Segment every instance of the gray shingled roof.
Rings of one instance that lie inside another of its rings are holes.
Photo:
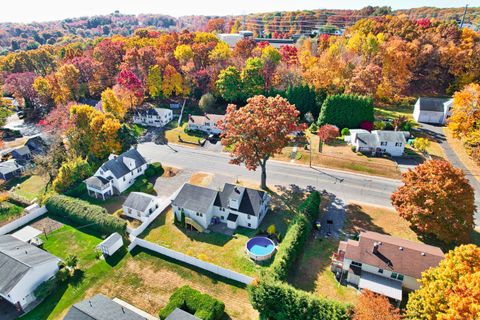
[[[131,192],[123,204],[123,206],[125,206],[129,208],[143,212],[147,209],[151,202],[155,200],[155,197],[152,196],[148,194],[140,192]]]
[[[7,173],[13,172],[22,168],[22,166],[15,160],[11,159],[0,163],[0,173],[5,174],[9,174]]]
[[[102,170],[106,171],[110,170],[115,177],[120,178],[129,173],[130,169],[127,167],[123,161],[123,158],[129,158],[135,160],[135,168],[139,167],[146,163],[146,161],[143,157],[138,151],[137,149],[131,149],[117,157],[106,162],[101,166]]]
[[[31,153],[29,148],[26,146],[21,146],[23,147],[19,147],[13,150],[12,153],[14,152],[21,156],[28,155]]]
[[[0,236],[0,293],[4,294],[8,294],[11,289],[14,288],[27,272],[33,267],[53,260],[56,261],[60,261],[60,259],[41,249],[20,240],[10,235]]]
[[[125,307],[100,294],[98,294],[91,298],[76,304],[71,308],[63,320],[145,320],[145,318]]]
[[[451,99],[447,98],[431,98],[421,97],[420,99],[419,97],[420,106],[420,110],[422,111],[443,112],[444,112],[444,103]]]
[[[181,309],[177,308],[176,308],[173,312],[169,314],[167,318],[164,320],[199,320],[201,319]]]
[[[403,132],[397,131],[386,131],[378,130],[376,132],[378,136],[380,141],[384,141],[396,143],[406,143],[405,135]]]
[[[374,134],[370,133],[357,133],[355,137],[356,137],[356,141],[355,142],[359,141],[358,145],[361,147],[375,147],[377,144],[377,138]]]
[[[110,182],[106,179],[100,176],[93,176],[86,179],[85,182],[88,185],[93,186],[101,189],[102,188]]]
[[[207,188],[193,185],[186,183],[182,188],[172,203],[175,206],[202,213],[206,213],[212,203],[214,202],[218,192],[214,190]]]
[[[246,188],[227,183],[226,183],[224,187],[223,191],[219,192],[214,205],[220,207],[228,207],[228,200],[232,198],[235,199],[240,200],[240,206],[238,211],[250,215],[255,216],[259,216],[263,201],[262,201],[265,193],[264,191],[248,188]],[[244,190],[242,198],[240,199],[242,189]]]

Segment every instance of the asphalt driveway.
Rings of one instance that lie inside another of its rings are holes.
[[[452,164],[454,166],[463,170],[467,178],[470,182],[475,191],[475,203],[477,207],[477,212],[475,216],[475,223],[478,227],[480,224],[480,184],[478,181],[464,164],[460,160],[454,151],[448,143],[446,139],[445,135],[443,131],[443,127],[429,124],[425,124],[421,123],[421,129],[426,132],[431,136],[435,138],[436,140],[441,146],[447,158]]]

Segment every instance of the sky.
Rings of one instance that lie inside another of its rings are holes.
[[[170,15],[176,17],[186,15],[236,15],[259,12],[284,11],[312,9],[358,9],[368,5],[377,6],[390,6],[394,9],[400,9],[425,6],[446,7],[463,7],[467,3],[472,7],[480,7],[480,0],[432,0],[428,1],[422,0],[345,0],[339,1],[305,0],[194,0],[74,0],[4,0],[0,12],[0,22],[30,22],[35,21],[39,22],[56,20],[75,17],[109,14],[117,10],[125,14],[153,13]]]

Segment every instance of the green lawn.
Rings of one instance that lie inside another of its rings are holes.
[[[6,201],[1,203],[0,204],[0,226],[4,225],[22,215],[24,211],[24,208]]]
[[[181,125],[183,126],[176,126],[177,122],[171,122],[165,132],[165,138],[169,143],[182,143],[183,142],[189,144],[198,144],[198,141],[204,138],[204,134],[195,134],[195,132],[185,132],[188,125],[186,122]]]
[[[258,318],[257,314],[250,305],[247,293],[244,287],[211,275],[171,261],[150,251],[136,250],[131,254],[123,250],[107,261],[96,259],[94,252],[95,248],[103,239],[66,225],[44,238],[44,249],[61,258],[65,258],[70,254],[76,254],[79,259],[80,272],[67,284],[61,286],[37,307],[22,318],[27,320],[52,319],[62,319],[73,304],[99,293],[103,294],[111,298],[118,297],[154,315],[158,314],[159,310],[166,305],[170,296],[178,287],[187,284],[201,291],[209,294],[225,302],[228,315],[233,319],[239,319],[244,320]]]
[[[308,241],[296,265],[292,270],[289,280],[291,284],[300,289],[314,293],[320,296],[341,301],[345,303],[350,303],[355,304],[358,296],[356,289],[346,287],[339,284],[335,277],[334,273],[330,271],[330,258],[333,253],[337,251],[338,247],[338,241],[327,239],[316,239],[312,236]]]
[[[39,197],[44,194],[48,179],[47,177],[39,175],[33,175],[20,183],[19,186],[12,190],[15,194],[25,198],[30,201],[34,199]]]
[[[400,116],[404,116],[411,120],[413,120],[413,115],[412,117],[413,109],[413,105],[411,106],[393,106],[377,107],[374,109],[375,115],[375,117],[390,118],[397,118]]]
[[[50,296],[37,307],[21,319],[58,319],[62,313],[69,308],[73,304],[82,299],[87,289],[96,283],[109,272],[113,267],[104,260],[96,259],[95,254],[95,247],[103,240],[95,236],[85,233],[67,225],[65,225],[48,235],[48,238],[43,237],[44,244],[43,249],[64,260],[70,254],[75,254],[78,258],[80,271],[67,283],[60,286],[55,293]]]
[[[281,234],[283,239],[288,222],[291,217],[291,212],[278,210],[273,212],[271,210],[264,219],[258,230],[252,230],[245,228],[238,228],[232,237],[223,234],[215,233],[200,233],[193,231],[188,231],[178,227],[173,224],[173,212],[171,209],[158,217],[151,225],[141,236],[144,239],[183,253],[196,257],[200,259],[247,275],[254,276],[258,275],[261,270],[264,270],[269,263],[261,265],[255,263],[249,259],[244,250],[246,242],[258,232],[267,229],[269,225],[275,224],[277,232]]]

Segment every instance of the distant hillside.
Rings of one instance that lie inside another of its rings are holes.
[[[172,30],[179,31],[186,29],[193,31],[204,31],[227,32],[236,31],[240,29],[248,29],[254,31],[257,35],[261,34],[279,38],[301,33],[307,34],[320,28],[344,28],[352,25],[363,18],[392,14],[393,15],[406,14],[414,19],[427,18],[435,18],[441,20],[460,20],[465,8],[451,8],[445,9],[428,7],[405,10],[392,11],[389,7],[373,7],[369,6],[359,10],[302,10],[291,12],[275,12],[237,16],[220,17],[216,16],[185,16],[177,19],[169,16],[156,14],[126,15],[117,12],[109,15],[66,19],[58,21],[25,24],[15,23],[0,23],[0,53],[4,54],[10,51],[35,49],[44,44],[63,44],[76,41],[83,38],[94,38],[116,34],[127,36],[132,34],[138,28],[151,27],[161,30]],[[469,8],[465,23],[473,23],[476,27],[480,22],[480,8]]]

